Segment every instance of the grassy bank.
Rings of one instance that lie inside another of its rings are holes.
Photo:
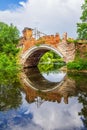
[[[86,72],[87,70],[87,44],[86,43],[82,43],[78,44],[77,42],[76,47],[76,51],[75,60],[73,62],[69,62],[67,65],[68,70],[78,71],[82,71]]]

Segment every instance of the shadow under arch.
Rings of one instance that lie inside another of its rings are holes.
[[[22,54],[21,59],[22,57],[22,62],[24,67],[32,67],[37,66],[38,63],[43,54],[44,54],[49,51],[52,51],[57,54],[61,57],[63,57],[62,53],[57,49],[49,45],[43,44],[39,45],[37,45],[30,48],[25,52]]]

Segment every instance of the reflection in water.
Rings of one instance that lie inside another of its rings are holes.
[[[46,74],[48,73],[42,73],[42,74],[44,78],[51,82],[61,82],[64,78],[66,74],[67,73],[65,73],[62,71],[57,71],[55,72],[57,73],[53,72]]]
[[[18,86],[17,82],[16,84],[12,84],[8,86],[0,85],[0,111],[4,111],[14,108],[16,108],[14,109],[18,108],[21,103],[22,97],[21,96],[20,89],[16,86]]]
[[[39,68],[29,68],[31,69],[26,69],[24,70],[25,74],[26,75],[23,74],[22,76],[23,82],[29,86],[33,87],[34,88],[42,91],[42,90],[46,91],[44,90],[48,91],[52,90],[60,85],[60,82],[63,81],[64,77],[65,78],[66,73],[61,71],[59,71],[53,72],[53,71],[49,73],[39,73],[41,72],[37,69]]]
[[[25,69],[26,76],[27,77],[24,77],[25,75],[22,75],[22,79],[24,84],[26,85],[24,85],[24,89],[26,92],[26,98],[28,102],[30,102],[34,101],[35,97],[39,96],[38,95],[38,93],[40,97],[46,100],[48,100],[48,97],[50,101],[54,101],[56,100],[57,102],[61,102],[62,96],[64,99],[64,101],[67,105],[68,101],[68,97],[74,95],[75,93],[74,88],[75,90],[75,81],[70,79],[67,78],[69,77],[67,77],[65,72],[61,71],[56,71],[56,73],[54,72],[53,71],[45,74],[45,79],[42,72],[41,74],[38,69],[39,68],[31,68],[29,69]],[[51,78],[54,80],[54,78],[56,82],[48,81],[48,79],[49,77],[51,81]],[[34,91],[33,87],[34,88],[35,88],[39,91]],[[44,91],[48,93],[44,93],[43,93],[42,89],[43,90],[46,90]],[[51,77],[52,76],[50,75],[54,76],[55,77]],[[28,81],[28,83],[25,82]],[[61,74],[61,78],[60,76]],[[60,81],[62,82],[59,82]]]
[[[38,110],[37,107],[34,107],[34,110],[32,107],[32,113],[33,111],[34,115],[33,121],[39,126],[45,130],[56,130],[54,129],[63,130],[67,130],[78,129],[80,130],[82,126],[83,126],[81,121],[78,115],[78,111],[80,110],[82,106],[77,104],[79,103],[76,100],[78,99],[74,98],[73,98],[67,106],[64,104],[62,102],[60,106],[56,101],[55,103],[51,102],[44,102]],[[75,112],[73,110],[74,108]]]
[[[18,108],[21,103],[22,97],[21,96],[20,89],[20,85],[18,81],[17,75],[16,75],[14,71],[14,73],[8,72],[5,74],[2,72],[0,72],[0,111],[4,111],[14,108]]]
[[[24,89],[20,90],[19,88],[20,86],[17,82],[15,85],[15,82],[10,85],[6,86],[0,86],[0,130],[87,130],[87,81],[87,75],[83,74],[75,74],[71,73],[66,76],[65,75],[64,81],[61,85],[61,86],[57,88],[52,91],[46,92],[37,91],[30,87],[26,84],[22,84]],[[38,77],[38,73],[33,73],[31,70],[32,74],[28,76],[34,78],[30,78],[34,80],[37,75]],[[33,70],[36,72],[38,71]]]
[[[87,127],[87,74],[85,73],[80,73],[82,74],[78,73],[76,74],[72,73],[67,74],[73,79],[75,80],[77,89],[79,90],[78,95],[78,99],[79,103],[82,103],[83,107],[81,110],[81,112],[79,112],[79,116],[80,114],[82,116],[82,120],[85,126]]]
[[[70,99],[68,106],[61,102],[61,105],[56,102],[52,103],[54,102],[45,101],[39,108],[36,106],[36,103],[28,104],[25,99],[24,94],[22,94],[23,102],[23,103],[17,110],[13,109],[4,113],[0,112],[1,121],[0,122],[0,126],[1,130],[35,130],[67,130],[71,130],[75,129],[77,130],[81,130],[83,129],[83,125],[80,116],[78,116],[78,112],[81,110],[82,106],[82,105],[78,103],[77,98],[74,98]]]

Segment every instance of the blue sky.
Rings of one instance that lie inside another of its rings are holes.
[[[11,8],[13,7],[15,8],[21,5],[19,3],[21,0],[0,0],[0,10],[12,9]],[[22,0],[22,1],[26,2],[28,0]]]
[[[50,33],[51,35],[54,34],[59,33],[62,38],[64,32],[67,32],[68,36],[69,37],[76,38],[76,22],[77,24],[80,20],[81,12],[81,5],[83,4],[84,0],[0,0],[0,21],[8,24],[13,23],[13,25],[17,26],[17,27],[20,31],[21,32],[24,28],[25,27],[34,28],[32,29],[37,28],[42,32],[49,35]]]

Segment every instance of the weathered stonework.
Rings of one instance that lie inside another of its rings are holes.
[[[87,58],[87,44],[85,43],[86,44],[82,43],[78,43],[76,46],[76,50],[79,55],[80,58]]]
[[[36,45],[45,44],[47,44],[54,48],[56,48],[63,56],[64,60],[66,63],[70,61],[73,61],[75,56],[75,47],[74,43],[68,43],[67,40],[67,33],[65,33],[64,32],[63,37],[61,41],[59,34],[58,33],[54,35],[46,35],[42,36],[37,39],[34,37],[33,33],[33,29],[29,28],[25,28],[23,31],[23,36],[20,40],[20,45],[21,45],[23,49],[22,49],[23,51],[22,52],[23,54],[32,47]],[[33,62],[36,60],[32,61]],[[38,57],[38,54],[37,55]]]
[[[60,38],[59,34],[56,33],[56,35],[49,35],[43,36],[38,39],[35,39],[33,36],[33,29],[29,28],[25,28],[23,31],[23,36],[20,40],[20,43],[23,47],[23,52],[24,52],[30,48],[31,47],[38,44],[48,44],[54,46],[52,47],[57,47],[58,44],[60,40]]]

